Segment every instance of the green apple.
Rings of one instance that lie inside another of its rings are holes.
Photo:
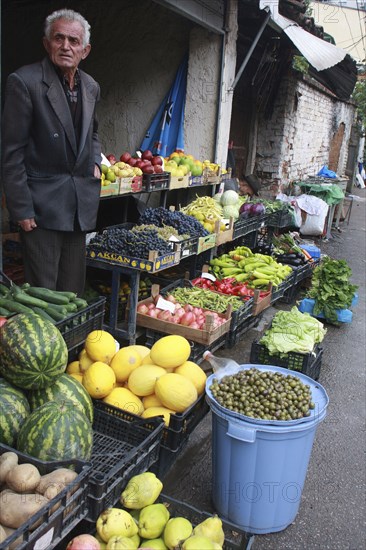
[[[116,181],[116,175],[114,171],[109,169],[106,175],[106,179],[110,182],[112,183]]]
[[[101,170],[103,174],[107,174],[109,167],[107,165],[103,164],[101,164]]]

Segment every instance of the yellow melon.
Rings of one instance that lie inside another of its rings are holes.
[[[142,360],[140,354],[130,346],[126,346],[121,348],[114,356],[111,361],[110,365],[115,373],[117,382],[123,382],[127,380],[131,372],[136,368],[140,366]]]
[[[126,411],[135,415],[141,416],[144,410],[143,404],[139,397],[133,394],[128,388],[116,387],[103,399],[104,402]]]
[[[187,361],[181,365],[174,370],[175,373],[180,374],[191,380],[195,386],[197,391],[198,395],[201,395],[204,391],[207,377],[205,373],[200,366],[195,363],[191,361]]]
[[[161,367],[153,365],[141,365],[141,366],[132,371],[128,379],[128,387],[135,395],[140,396],[146,396],[154,393],[154,389],[156,381],[159,377],[166,374],[165,370]]]
[[[84,373],[89,367],[95,361],[89,357],[85,349],[85,348],[80,352],[79,357],[80,371]]]
[[[153,362],[150,356],[150,353],[149,353],[142,359],[142,363],[140,364],[152,364]]]
[[[85,350],[88,356],[96,362],[99,361],[105,363],[109,365],[112,359],[116,352],[116,343],[114,337],[109,333],[105,331],[101,330],[95,330],[88,334],[85,343]]]
[[[83,378],[83,374],[79,373],[70,373],[72,374],[68,374],[82,384]]]
[[[155,394],[164,406],[177,412],[183,412],[196,401],[198,396],[197,391],[193,383],[187,378],[174,372],[175,373],[168,373],[160,377],[155,384]]]
[[[179,335],[168,335],[157,340],[153,345],[151,349],[150,354],[153,363],[164,368],[175,368],[187,361],[191,352],[191,348],[187,339]]]
[[[158,407],[162,406],[162,405],[161,401],[157,398],[155,394],[150,394],[152,395],[144,396],[142,399],[143,404],[145,408],[145,409],[151,407]]]
[[[83,384],[90,396],[97,399],[105,397],[111,392],[115,385],[116,379],[114,372],[108,364],[101,362],[94,362],[86,371],[83,377]]]
[[[139,353],[141,357],[141,359],[144,359],[150,352],[150,348],[147,347],[142,345],[134,344],[136,345],[130,345],[129,348],[132,349],[133,349]]]
[[[175,413],[174,412],[174,411],[162,406],[151,406],[153,407],[146,408],[142,414],[142,418],[149,418],[157,416],[162,416],[164,417],[164,421],[166,426],[169,426],[170,420],[170,415]]]
[[[79,361],[73,361],[68,364],[66,369],[66,373],[70,375],[73,374],[80,374],[80,366]]]

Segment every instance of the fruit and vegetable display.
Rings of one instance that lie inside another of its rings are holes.
[[[155,416],[163,416],[167,426],[169,425],[170,415],[183,412],[196,401],[204,391],[206,376],[203,370],[195,363],[188,360],[191,352],[189,341],[178,335],[170,335],[159,339],[150,349],[140,345],[124,346],[117,351],[115,341],[112,335],[105,331],[91,331],[86,340],[84,348],[80,353],[79,359],[68,364],[66,372],[80,382],[93,399],[100,399],[104,402],[143,418],[149,418]]]
[[[235,277],[226,277],[220,280],[216,279],[213,281],[206,277],[202,276],[196,278],[191,281],[192,285],[200,288],[207,289],[224,294],[229,295],[238,296],[244,299],[249,299],[249,297],[253,297],[255,292],[254,288],[249,288],[246,283],[241,283],[236,281]],[[259,291],[259,298],[262,298],[269,293],[266,291]]]
[[[284,234],[272,236],[272,244],[273,242],[272,252],[273,254],[279,262],[288,264],[297,267],[313,261],[312,257],[303,249],[298,245],[294,237],[289,233],[282,233]]]
[[[239,246],[229,252],[210,260],[210,271],[214,274],[217,279],[224,279],[228,277],[234,278],[238,282],[246,282],[247,286],[251,288],[267,288],[271,282],[273,286],[277,286],[292,274],[292,268],[288,265],[277,262],[274,258],[270,256],[252,252],[250,248],[243,246]]]
[[[17,313],[36,313],[45,319],[55,324],[78,312],[80,312],[88,307],[88,302],[72,292],[50,290],[46,288],[32,286],[25,282],[21,287],[12,283],[10,288],[0,282],[0,306],[2,309],[2,315],[7,317]]]
[[[192,237],[198,237],[207,236],[208,232],[196,218],[195,216],[190,215],[182,210],[180,211],[174,211],[168,210],[162,207],[156,208],[146,208],[139,219],[138,224],[153,224],[158,227],[163,227],[168,226],[173,228],[177,231],[179,235],[188,235]]]
[[[223,313],[227,311],[230,305],[233,311],[237,310],[243,306],[243,301],[240,297],[226,294],[221,294],[208,289],[193,287],[178,287],[170,291],[170,294],[165,298],[180,307],[183,305],[189,305],[195,308],[200,308]]]
[[[326,333],[324,326],[320,321],[311,316],[307,313],[301,313],[295,305],[290,311],[278,311],[274,316],[270,328],[266,330],[264,334],[259,341],[261,345],[265,346],[270,354],[282,356],[292,352],[303,354],[311,353],[313,351],[315,344],[322,342]]]
[[[118,177],[128,177],[128,175],[135,175],[159,173],[163,173],[163,166],[164,162],[162,156],[154,155],[150,150],[147,150],[131,155],[128,151],[121,154],[119,162],[114,154],[107,154],[106,157],[111,165],[110,169],[116,173],[116,166]],[[126,172],[130,172],[127,176]]]
[[[296,376],[290,374],[286,375],[279,372],[265,371],[252,367],[231,375],[223,376],[220,380],[214,379],[209,389],[219,404],[228,409],[243,415],[264,420],[277,420],[286,421],[304,418],[311,415],[311,410],[315,408],[312,398],[310,386],[304,383]]]
[[[328,322],[337,322],[337,310],[346,309],[350,307],[356,291],[358,287],[350,282],[352,275],[352,271],[345,259],[338,260],[325,257],[320,265],[315,268],[312,279],[311,287],[308,293],[308,297],[315,300],[313,315],[316,316],[321,313]]]
[[[67,550],[82,548],[90,550],[156,549],[165,550],[218,550],[222,549],[225,541],[225,534],[222,520],[215,514],[206,518],[199,523],[192,523],[190,518],[179,514],[185,507],[174,508],[175,501],[163,495],[163,483],[153,472],[144,472],[130,478],[120,496],[119,502],[113,507],[105,509],[99,516],[95,525],[95,535],[84,534],[74,538],[67,546]],[[82,541],[81,536],[89,546],[77,546],[78,542]]]
[[[246,199],[245,197],[239,195],[236,191],[232,190],[228,190],[221,193],[215,194],[213,198],[222,208],[222,218],[232,218],[236,221],[239,217],[239,213],[242,206],[245,203]]]

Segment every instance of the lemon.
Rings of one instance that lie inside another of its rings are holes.
[[[122,382],[126,381],[133,370],[141,365],[142,360],[141,356],[138,351],[133,349],[129,346],[121,348],[114,356],[111,361],[110,365],[114,372],[115,373],[117,382]]]
[[[95,330],[88,334],[85,343],[85,350],[87,354],[94,362],[99,361],[106,363],[109,365],[112,359],[116,352],[116,344],[114,339],[112,335],[106,331],[100,330]]]
[[[97,361],[88,368],[83,377],[83,385],[91,397],[97,399],[106,397],[113,389],[116,382],[116,378],[113,370],[109,365],[100,361]]]

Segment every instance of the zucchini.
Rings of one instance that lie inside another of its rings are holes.
[[[76,297],[77,299],[77,294],[73,292],[69,291],[54,291],[61,295],[63,295],[67,297],[68,299],[73,301]]]
[[[76,312],[78,308],[76,303],[72,302],[70,302],[64,306],[66,310],[70,313],[74,313]]]
[[[49,321],[54,324],[56,324],[56,320],[50,315],[46,312],[46,310],[40,307],[35,306],[33,309],[33,311],[39,315],[44,319]]]
[[[33,313],[33,311],[31,308],[24,305],[11,299],[3,298],[5,297],[0,297],[0,307],[3,307],[11,312],[20,313]]]
[[[45,301],[30,295],[20,290],[15,290],[13,293],[14,300],[15,300],[20,303],[30,307],[32,308],[35,307],[39,307],[44,309],[48,307],[49,303]]]
[[[53,304],[49,303],[47,309],[47,311],[51,308],[56,311],[57,311],[62,315],[65,317],[69,312],[66,307],[66,305]]]
[[[69,299],[66,295],[61,294],[57,291],[53,291],[46,288],[40,287],[30,287],[26,290],[28,294],[35,297],[56,305],[65,305],[69,303]]]

